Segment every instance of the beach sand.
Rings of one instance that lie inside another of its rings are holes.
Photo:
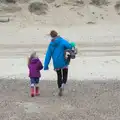
[[[47,13],[43,15],[36,15],[28,11],[28,7],[31,2],[28,0],[20,0],[15,4],[1,3],[0,8],[0,70],[0,120],[120,120],[119,115],[120,111],[119,107],[120,91],[120,73],[120,34],[119,36],[120,27],[119,4],[117,11],[115,8],[116,0],[109,0],[110,4],[96,5],[90,4],[90,1],[84,0],[84,5],[78,0],[46,0],[48,7]],[[61,97],[58,96],[58,91],[56,81],[56,74],[54,70],[51,62],[49,67],[49,71],[41,71],[42,75],[40,83],[40,96],[32,98],[30,96],[30,88],[28,73],[27,63],[27,59],[31,52],[35,50],[44,64],[44,59],[47,48],[50,41],[49,32],[53,29],[57,30],[60,35],[69,41],[72,41],[76,42],[78,50],[78,54],[75,60],[72,60],[69,69],[68,83],[65,87],[64,95]],[[7,21],[9,17],[9,21]]]

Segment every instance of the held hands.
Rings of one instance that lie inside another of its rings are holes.
[[[48,66],[44,66],[44,70],[49,70],[49,67]]]

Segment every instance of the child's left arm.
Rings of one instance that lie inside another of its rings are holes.
[[[43,69],[43,66],[41,61],[39,59],[38,65],[38,69],[41,70]]]
[[[30,60],[30,58],[28,56],[27,63],[28,68],[29,68]]]

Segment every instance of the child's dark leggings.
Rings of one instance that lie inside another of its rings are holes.
[[[58,88],[60,88],[63,83],[66,84],[68,75],[68,68],[64,68],[66,69],[62,69],[56,70],[57,74],[57,80]]]

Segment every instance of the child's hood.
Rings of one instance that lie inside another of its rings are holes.
[[[30,63],[33,64],[37,63],[39,60],[38,58],[34,58],[32,59],[31,59]]]

